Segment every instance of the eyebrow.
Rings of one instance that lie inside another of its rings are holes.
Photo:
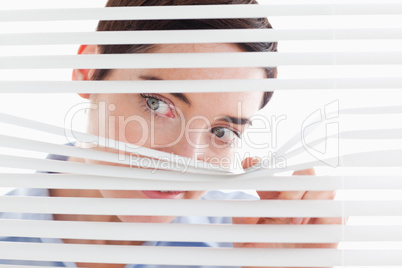
[[[222,121],[230,123],[233,123],[239,125],[244,125],[249,124],[250,126],[252,125],[252,121],[248,118],[240,118],[229,116],[225,116],[220,118],[216,120],[218,121]]]
[[[191,102],[190,101],[185,94],[181,93],[169,93],[173,96],[187,104],[189,106],[191,106]],[[143,80],[165,80],[155,76],[148,76],[144,75],[146,76],[140,76],[139,78]]]

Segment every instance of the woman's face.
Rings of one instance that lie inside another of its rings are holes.
[[[199,160],[216,165],[227,166],[233,162],[240,138],[249,125],[249,120],[259,109],[263,96],[263,92],[204,93],[163,94],[149,92],[142,94],[94,94],[90,96],[91,102],[99,107],[105,107],[101,113],[97,110],[89,110],[88,133],[109,138]],[[266,78],[265,71],[261,68],[219,68],[215,69],[121,69],[112,71],[106,80],[184,80],[227,79],[261,79]],[[205,193],[200,191],[172,192],[165,193],[153,191],[111,191],[101,190],[101,196],[109,198],[160,198],[193,199],[199,198]],[[164,53],[243,52],[238,46],[231,44],[181,44],[177,45],[165,45],[161,46],[151,52]],[[120,220],[134,222],[169,222],[175,217],[154,217],[120,216]],[[100,149],[105,151],[116,152],[109,149]],[[86,162],[97,163],[96,161],[86,160]]]

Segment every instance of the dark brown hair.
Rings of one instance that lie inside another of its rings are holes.
[[[241,19],[205,19],[183,20],[140,20],[102,21],[98,23],[97,31],[120,31],[163,30],[210,29],[271,29],[272,27],[267,18],[243,18]],[[109,0],[105,7],[140,6],[154,6],[177,5],[210,5],[241,4],[258,4],[256,0]],[[99,45],[99,52],[102,54],[144,53],[152,51],[157,45],[149,44],[137,44],[133,45]],[[249,52],[277,52],[277,42],[260,42],[256,43],[237,43],[238,46]],[[96,69],[91,79],[94,80],[104,80],[110,73],[111,69]],[[273,68],[264,68],[268,78],[276,78],[277,74],[277,67]],[[268,103],[272,96],[273,92],[264,92],[263,99],[260,108],[262,108]]]

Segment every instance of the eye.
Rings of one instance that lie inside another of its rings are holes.
[[[141,95],[145,100],[147,108],[157,115],[161,115],[167,117],[174,118],[175,116],[171,107],[168,103],[156,97],[150,96],[146,96],[141,94]]]
[[[236,137],[240,138],[240,134],[237,133],[227,128],[221,127],[215,127],[211,129],[211,132],[217,137],[225,143],[231,143]]]
[[[159,100],[155,98],[147,98],[147,104],[149,108],[155,111],[157,111],[159,109],[160,105],[160,100]]]

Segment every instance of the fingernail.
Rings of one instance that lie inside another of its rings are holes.
[[[301,224],[302,223],[304,218],[292,218],[291,220],[292,224]]]

